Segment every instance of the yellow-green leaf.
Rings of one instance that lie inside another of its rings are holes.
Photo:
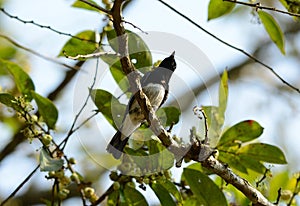
[[[99,12],[99,10],[89,5],[78,0],[76,1],[72,4],[73,7],[82,8],[80,9],[85,9],[93,11],[95,11]],[[97,5],[96,2],[95,2],[91,0],[86,0],[92,4]]]
[[[227,70],[225,70],[222,75],[219,87],[219,108],[220,114],[223,114],[223,117],[227,106],[228,90],[228,75]]]
[[[208,8],[208,20],[214,19],[222,16],[226,14],[231,12],[235,6],[235,3],[227,2],[226,2],[222,0],[210,0]]]
[[[269,14],[263,11],[258,11],[259,18],[260,18],[263,25],[264,25],[265,29],[269,35],[271,39],[276,45],[280,50],[282,54],[285,54],[285,49],[284,36],[282,31],[279,25],[273,17]]]

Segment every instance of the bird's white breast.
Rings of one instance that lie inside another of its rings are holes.
[[[164,87],[160,84],[155,84],[151,83],[142,89],[147,96],[150,101],[151,104],[154,110],[156,111],[161,104],[162,100],[163,101],[165,93],[165,91]]]

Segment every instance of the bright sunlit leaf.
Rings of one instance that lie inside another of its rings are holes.
[[[78,8],[85,9],[93,11],[95,11],[99,12],[99,11],[98,9],[91,6],[85,3],[78,0],[76,1],[71,5],[74,7]],[[86,0],[89,2],[94,5],[97,5],[97,3],[91,0]]]
[[[214,19],[222,16],[231,12],[235,6],[235,3],[227,2],[226,2],[222,0],[210,0],[208,8],[208,20]]]
[[[263,25],[264,25],[265,29],[269,35],[272,40],[280,50],[282,54],[285,54],[285,50],[284,37],[283,33],[279,25],[276,21],[273,16],[266,12],[262,11],[258,11],[259,18],[260,18]]]
[[[223,117],[227,106],[228,92],[228,75],[227,70],[223,70],[225,71],[223,72],[219,86],[219,108],[220,114],[223,114]]]

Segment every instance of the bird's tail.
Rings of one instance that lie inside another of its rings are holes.
[[[107,151],[113,155],[116,159],[120,159],[121,156],[123,152],[124,146],[125,148],[127,141],[128,143],[128,138],[124,138],[126,139],[122,140],[122,133],[119,131],[117,131],[108,145],[106,149]]]

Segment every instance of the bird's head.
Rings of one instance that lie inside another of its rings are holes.
[[[159,67],[161,67],[172,71],[173,72],[175,71],[176,67],[176,62],[174,56],[175,58],[175,50],[170,56],[166,58],[160,63]]]

